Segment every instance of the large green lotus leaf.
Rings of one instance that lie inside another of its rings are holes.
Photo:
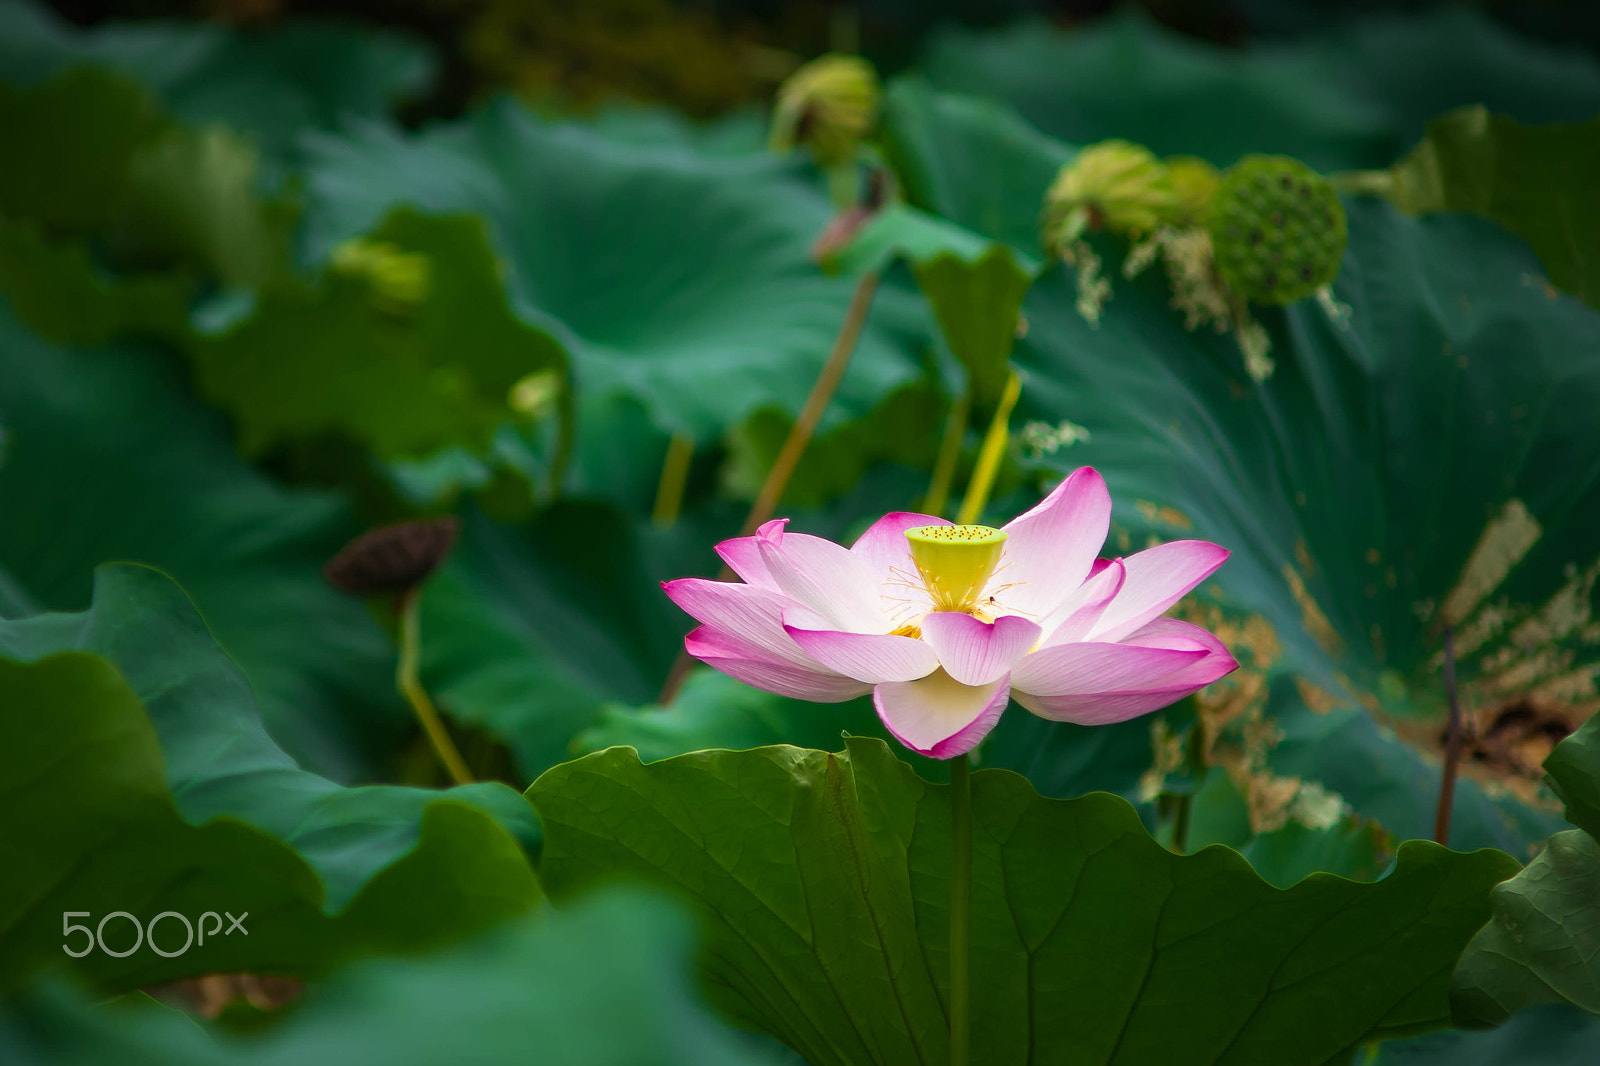
[[[1322,170],[1388,165],[1421,135],[1423,123],[1451,107],[1479,102],[1528,122],[1584,119],[1600,108],[1600,68],[1592,58],[1517,39],[1479,15],[1447,10],[1425,16],[1371,19],[1324,40],[1290,45],[1264,44],[1240,51],[1183,38],[1131,10],[1083,30],[1061,31],[1039,20],[992,32],[950,31],[934,38],[921,69],[940,88],[1003,99],[1049,134],[1080,144],[1116,136],[1147,145],[1159,154],[1193,153],[1223,166],[1252,151],[1291,154]]]
[[[1457,1024],[1470,1028],[1498,1025],[1525,1006],[1562,1001],[1600,1015],[1600,844],[1595,835],[1600,829],[1600,717],[1594,717],[1557,746],[1545,763],[1553,787],[1567,802],[1567,818],[1582,828],[1556,834],[1520,874],[1496,888],[1492,896],[1493,918],[1468,946],[1456,970],[1452,994]]]
[[[498,1063],[536,1061],[547,1066],[681,1066],[755,1066],[780,1062],[776,1054],[715,1021],[692,994],[689,976],[695,933],[681,907],[640,891],[618,891],[584,901],[560,915],[531,917],[501,925],[473,941],[414,960],[365,960],[310,988],[302,1000],[269,1030],[246,1038],[213,1030],[173,1010],[149,1002],[94,1005],[73,990],[56,986],[33,987],[0,1010],[0,1057],[13,1066],[96,1066],[113,1061],[133,1066],[433,1066],[439,1063]]]
[[[1288,48],[1258,48],[1242,53],[1193,40],[1158,26],[1147,16],[1131,11],[1077,31],[1061,31],[1042,21],[1022,22],[1000,31],[946,31],[933,38],[920,69],[936,87],[1004,101],[1046,133],[1080,145],[1116,136],[1148,146],[1158,154],[1195,154],[1224,166],[1250,151],[1290,154],[1322,169],[1388,163],[1398,151],[1382,109],[1341,89],[1326,64]]]
[[[762,155],[731,156],[698,152],[689,144],[662,147],[617,141],[579,124],[544,121],[510,100],[499,100],[461,121],[409,137],[373,124],[344,137],[317,136],[308,177],[307,255],[321,261],[341,241],[367,231],[390,206],[403,201],[429,212],[482,214],[505,261],[514,307],[549,328],[570,350],[582,411],[619,393],[637,397],[658,427],[709,442],[763,406],[798,413],[844,319],[853,283],[823,276],[810,259],[810,246],[830,219],[827,199],[799,166]],[[890,392],[922,375],[916,344],[927,337],[925,312],[908,286],[883,285],[823,428],[866,414]],[[580,417],[580,449],[589,446]]]
[[[1380,1045],[1366,1066],[1563,1066],[1586,1066],[1600,1059],[1600,1021],[1572,1008],[1548,1006],[1527,1009],[1502,1027],[1490,1032],[1459,1032],[1435,1033],[1405,1040],[1387,1041]]]
[[[659,590],[663,573],[648,535],[620,509],[595,503],[565,502],[542,511],[519,526],[494,523],[475,511],[466,513],[462,536],[450,562],[424,589],[422,600],[422,677],[449,716],[483,727],[506,743],[527,780],[565,758],[570,743],[608,700],[643,703],[653,697],[669,669],[681,635],[690,624]]]
[[[191,280],[175,274],[113,275],[94,262],[83,244],[50,240],[32,223],[0,217],[0,290],[7,294],[18,317],[37,333],[63,342],[83,345],[102,344],[120,336],[141,335],[181,338],[187,333]]]
[[[402,208],[392,214],[357,246],[374,264],[329,267],[314,288],[286,281],[263,292],[252,315],[220,335],[196,338],[191,345],[199,391],[235,416],[242,450],[248,454],[333,433],[344,434],[380,458],[418,457],[452,444],[485,450],[500,426],[518,415],[509,398],[513,385],[535,373],[565,374],[565,352],[549,334],[518,319],[508,307],[497,261],[482,223],[476,218],[424,216]]]
[[[1186,332],[1162,277],[1119,280],[1098,329],[1080,318],[1070,270],[1046,272],[1023,305],[1030,329],[1013,358],[1028,375],[1016,422],[1047,428],[1068,420],[1090,435],[1039,460],[1054,472],[1092,463],[1107,477],[1117,509],[1111,552],[1126,554],[1155,539],[1202,536],[1231,548],[1234,556],[1203,591],[1245,621],[1229,630],[1232,639],[1257,632],[1267,711],[1281,729],[1272,771],[1323,783],[1398,837],[1431,835],[1438,776],[1434,763],[1375,722],[1364,707],[1413,720],[1443,713],[1437,625],[1446,611],[1462,625],[1458,640],[1470,705],[1508,703],[1530,691],[1573,700],[1580,711],[1594,654],[1582,637],[1592,599],[1593,525],[1600,516],[1600,487],[1593,482],[1600,446],[1582,427],[1600,405],[1600,318],[1573,300],[1551,297],[1527,248],[1496,227],[1462,216],[1405,219],[1383,203],[1350,202],[1351,239],[1335,295],[1353,308],[1345,324],[1310,302],[1266,317],[1280,369],[1260,387],[1249,382],[1233,338]],[[1474,781],[1459,790],[1453,839],[1466,846],[1497,845],[1519,854],[1560,826],[1556,818],[1503,796],[1492,804]],[[984,187],[945,198],[954,222],[1001,239],[968,204],[981,202],[1004,179],[973,171]],[[1033,203],[1042,198],[1055,152],[1040,149]],[[936,172],[945,165],[938,155],[917,165]]]
[[[1514,860],[1493,851],[1459,855],[1422,841],[1407,843],[1391,876],[1368,886],[1318,874],[1285,891],[1265,885],[1236,853],[1220,847],[1179,857],[1152,841],[1126,803],[1101,793],[1070,801],[1044,799],[1014,773],[982,770],[973,774],[972,992],[974,1063],[1273,1064],[1334,1063],[1368,1040],[1425,1031],[1448,1024],[1447,970],[1486,912],[1487,888],[1517,869]],[[631,749],[615,748],[552,769],[528,790],[546,832],[540,875],[557,901],[621,876],[667,885],[700,904],[709,932],[702,963],[714,1002],[737,1021],[780,1038],[815,1064],[941,1062],[948,1059],[946,1010],[950,838],[947,787],[927,783],[878,740],[851,739],[842,755],[783,746],[743,752],[701,752],[646,766]]]
[[[1442,715],[1438,625],[1454,621],[1469,705],[1492,707],[1526,697],[1582,702],[1595,654],[1583,637],[1593,591],[1593,524],[1600,516],[1599,443],[1581,429],[1600,406],[1600,317],[1571,299],[1549,297],[1528,250],[1493,226],[1459,216],[1406,220],[1383,203],[1350,203],[1351,241],[1335,294],[1352,308],[1346,324],[1308,303],[1269,319],[1279,371],[1259,388],[1248,384],[1231,339],[1185,334],[1159,280],[1120,286],[1097,330],[1076,315],[1069,277],[1042,278],[1025,309],[1031,327],[1016,360],[1030,375],[1022,417],[1072,420],[1089,429],[1092,438],[1046,460],[1059,469],[1094,463],[1108,478],[1124,531],[1118,551],[1141,547],[1146,537],[1203,536],[1235,551],[1214,585],[1226,605],[1261,615],[1282,643],[1267,707],[1284,731],[1271,763],[1277,772],[1321,781],[1401,838],[1430,833],[1437,769],[1379,729],[1362,705],[1405,721]],[[1506,799],[1495,808],[1468,782],[1459,793],[1455,840],[1467,846],[1495,844],[1517,852],[1551,832],[1553,820]]]
[[[1430,123],[1426,138],[1393,168],[1392,201],[1407,212],[1460,211],[1488,217],[1523,238],[1535,250],[1554,284],[1592,306],[1600,306],[1600,263],[1594,262],[1594,249],[1600,246],[1600,212],[1587,179],[1600,165],[1600,118],[1581,123],[1527,127],[1504,115],[1492,115],[1480,105],[1459,109]]]
[[[695,669],[671,706],[607,704],[570,746],[575,754],[589,754],[615,745],[635,748],[646,763],[710,748],[741,750],[779,743],[823,749],[837,744],[843,734],[890,739],[868,698],[831,704],[817,704],[762,692],[707,668]],[[1095,728],[1049,723],[1013,706],[976,754],[980,765],[1022,772],[1043,795],[1067,799],[1092,791],[1122,791],[1131,802],[1137,799],[1136,781],[1152,762],[1148,720]],[[925,777],[944,781],[948,765],[907,752],[902,755]]]
[[[1544,763],[1552,787],[1565,802],[1567,820],[1600,840],[1600,719],[1592,718],[1558,745]]]
[[[0,482],[0,616],[14,618],[41,610],[80,610],[89,603],[93,569],[104,560],[146,561],[173,574],[195,599],[220,641],[239,662],[254,685],[267,729],[302,765],[340,780],[368,779],[413,725],[393,688],[394,646],[364,606],[326,586],[319,569],[357,529],[344,502],[327,492],[282,488],[238,459],[227,422],[192,397],[178,361],[130,346],[89,351],[52,347],[22,329],[4,308],[0,311],[0,420],[8,435]]]
[[[919,77],[901,77],[892,82],[886,95],[883,131],[887,151],[912,205],[1012,246],[1030,267],[1041,246],[1039,231],[1043,191],[1074,152],[1071,147],[1041,133],[1010,108],[976,97],[937,92]]]
[[[13,987],[44,966],[62,963],[62,911],[88,911],[93,919],[124,910],[144,922],[169,909],[197,921],[204,911],[249,912],[248,935],[214,937],[170,959],[145,948],[119,958],[96,949],[75,964],[97,986],[127,988],[185,975],[233,971],[307,973],[361,950],[415,948],[447,942],[532,905],[540,893],[521,846],[538,834],[524,803],[503,785],[482,784],[440,792],[394,786],[347,788],[302,770],[265,734],[245,676],[216,644],[193,605],[166,575],[146,567],[118,563],[98,570],[94,603],[87,612],[0,622],[0,705],[6,709],[0,771],[8,861],[0,902],[0,982]],[[169,923],[167,949],[177,948],[178,923]]]
[[[149,86],[172,112],[188,122],[220,123],[251,135],[269,159],[292,163],[300,136],[309,128],[334,129],[353,119],[382,117],[395,101],[423,90],[432,78],[434,61],[425,45],[388,31],[330,22],[291,24],[264,31],[241,33],[214,23],[142,21],[102,23],[89,30],[70,25],[47,8],[18,0],[0,0],[0,80],[29,83],[43,80],[68,67],[93,64],[112,68]]]
[[[233,285],[259,284],[283,268],[287,243],[287,210],[266,203],[257,192],[258,150],[224,127],[191,128],[174,124],[146,88],[126,76],[101,67],[77,67],[35,85],[18,88],[0,80],[0,123],[7,131],[10,161],[0,179],[0,213],[35,222],[55,239],[92,238],[120,268],[204,270]],[[79,136],[61,137],[63,128],[79,131]]]

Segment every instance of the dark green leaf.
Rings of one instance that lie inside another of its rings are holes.
[[[246,678],[218,646],[182,591],[158,570],[115,564],[99,570],[94,605],[85,613],[0,622],[0,703],[7,711],[6,742],[0,746],[0,792],[11,859],[0,902],[0,984],[13,988],[45,966],[62,964],[63,911],[88,911],[93,921],[122,910],[144,923],[171,909],[197,922],[204,911],[249,912],[248,935],[217,936],[169,959],[145,946],[120,958],[97,949],[75,964],[97,986],[125,989],[185,975],[242,971],[304,974],[361,951],[421,948],[448,942],[533,905],[540,891],[519,842],[537,834],[524,803],[502,785],[474,785],[443,793],[389,786],[345,788],[302,770],[272,742],[260,724]],[[175,949],[179,932],[172,922],[165,947]]]
[[[86,30],[71,25],[48,10],[20,0],[0,1],[0,79],[28,84],[45,79],[72,65],[101,64],[137,80],[155,92],[170,111],[189,123],[221,123],[252,136],[271,161],[293,162],[305,128],[336,129],[353,119],[374,119],[385,115],[392,104],[423,89],[432,78],[434,61],[426,46],[388,31],[327,22],[280,25],[268,30],[232,31],[214,22],[105,22]]]
[[[948,346],[968,371],[974,398],[980,402],[996,400],[1010,375],[1009,356],[1018,332],[1020,306],[1033,280],[1033,273],[1018,264],[1010,248],[997,244],[974,263],[947,252],[913,264],[919,286],[932,306]]]
[[[1097,329],[1078,315],[1071,271],[1047,271],[1031,289],[1023,310],[1030,327],[1013,358],[1027,376],[1016,419],[1025,443],[1069,426],[1074,443],[1039,450],[1038,464],[1055,474],[1089,463],[1106,475],[1118,511],[1107,554],[1129,554],[1156,540],[1201,536],[1235,553],[1187,615],[1221,630],[1237,653],[1249,649],[1253,665],[1214,691],[1208,713],[1249,728],[1249,743],[1232,754],[1265,784],[1321,783],[1399,838],[1431,835],[1438,783],[1436,738],[1444,711],[1439,624],[1453,619],[1469,701],[1490,716],[1528,696],[1551,701],[1557,715],[1577,715],[1596,650],[1582,635],[1595,602],[1593,527],[1600,523],[1600,442],[1583,428],[1600,405],[1600,315],[1570,299],[1550,297],[1525,246],[1493,225],[1462,217],[1403,218],[1386,205],[1361,200],[1350,204],[1350,244],[1334,295],[1352,308],[1346,321],[1312,302],[1264,315],[1280,369],[1262,386],[1249,381],[1233,338],[1185,330],[1165,279],[1148,272],[1132,283],[1120,280]],[[1559,825],[1537,802],[1537,782],[1501,766],[1514,789],[1491,801],[1470,775],[1459,790],[1452,839],[1462,846],[1499,845],[1520,855]],[[1034,205],[1043,198],[1052,156],[1039,146]],[[996,521],[1032,501],[1027,497],[993,508]],[[973,199],[999,180],[975,173]],[[955,220],[996,238],[976,217]]]
[[[368,231],[390,206],[403,201],[429,212],[482,214],[505,261],[514,307],[549,328],[570,350],[584,412],[621,394],[638,398],[657,427],[711,441],[761,407],[798,412],[844,319],[853,283],[823,276],[809,258],[811,245],[831,213],[822,192],[803,180],[798,168],[763,155],[733,156],[616,141],[580,124],[545,122],[504,99],[459,122],[412,138],[373,126],[343,138],[317,137],[310,176],[309,255],[321,261],[342,241]],[[862,416],[893,390],[922,376],[913,346],[926,335],[925,316],[912,292],[883,285],[823,428]]]
[[[267,1032],[243,1039],[215,1031],[154,1003],[95,1006],[63,987],[35,988],[0,1010],[0,1053],[11,1066],[96,1066],[113,1061],[131,1066],[298,1066],[338,1062],[343,1066],[433,1066],[440,1063],[503,1063],[535,1060],[543,1066],[682,1066],[753,1066],[780,1061],[743,1034],[731,1033],[707,1015],[690,991],[687,972],[693,942],[692,927],[678,907],[639,892],[615,893],[587,901],[554,918],[530,918],[502,926],[470,943],[419,959],[368,961],[332,976]]]
[[[304,766],[343,780],[372,779],[378,763],[414,725],[393,689],[394,647],[368,609],[323,583],[320,568],[357,529],[344,502],[327,492],[285,489],[252,469],[234,453],[230,426],[191,397],[177,361],[126,345],[97,351],[54,348],[29,335],[0,308],[0,418],[9,436],[0,481],[0,613],[13,618],[39,610],[81,610],[89,603],[94,566],[108,560],[137,560],[161,567],[183,582],[223,645],[250,677],[268,730]]]
[[[1481,104],[1452,112],[1429,124],[1426,138],[1392,169],[1391,201],[1406,212],[1460,211],[1491,219],[1524,239],[1539,257],[1553,284],[1593,306],[1600,306],[1600,209],[1593,196],[1593,175],[1600,170],[1600,119],[1574,124],[1527,127],[1506,116],[1492,115]]]
[[[565,353],[550,333],[521,321],[508,307],[498,263],[481,222],[467,217],[438,218],[400,209],[346,250],[311,290],[288,282],[267,289],[252,316],[218,336],[197,338],[192,346],[200,392],[235,415],[243,451],[258,454],[278,444],[340,431],[382,459],[422,455],[453,444],[486,450],[497,428],[518,415],[510,396],[513,385],[538,372],[565,374]]]
[[[1543,851],[1519,874],[1493,891],[1493,919],[1469,944],[1457,968],[1451,995],[1458,1025],[1469,1028],[1499,1025],[1516,1012],[1536,1003],[1565,1002],[1600,1015],[1600,844],[1596,838],[1600,823],[1600,717],[1591,717],[1579,730],[1559,744],[1544,764],[1552,786],[1567,803],[1567,818],[1581,828],[1551,836]]]
[[[1115,136],[1146,145],[1159,155],[1194,154],[1224,166],[1252,152],[1292,155],[1321,170],[1386,166],[1420,137],[1425,123],[1450,108],[1479,103],[1527,122],[1579,121],[1600,110],[1600,66],[1592,56],[1518,39],[1480,14],[1458,9],[1370,18],[1340,32],[1291,44],[1265,43],[1242,49],[1200,42],[1165,29],[1134,8],[1124,15],[1067,32],[1038,20],[997,31],[947,31],[935,38],[922,68],[937,87],[1003,100],[1048,134],[1083,145]]]
[[[1031,257],[1041,252],[1039,225],[1044,191],[1075,150],[1041,133],[1013,111],[991,101],[934,91],[918,78],[900,78],[891,85],[885,105],[884,132],[890,154],[911,203],[967,229],[1007,243],[1019,254],[1019,261],[1036,273]]]
[[[114,275],[95,265],[83,244],[46,239],[35,225],[0,217],[0,291],[7,293],[19,318],[38,334],[72,344],[102,344],[126,335],[152,335],[179,339],[187,331],[188,306],[192,285],[178,274]]]
[[[1237,854],[1221,848],[1179,857],[1155,844],[1123,801],[1098,794],[1067,802],[1040,798],[1021,777],[998,770],[974,774],[973,995],[974,1063],[1321,1064],[1338,1060],[1365,1041],[1447,1025],[1446,973],[1486,911],[1486,889],[1516,868],[1500,853],[1455,854],[1421,841],[1404,845],[1394,874],[1369,886],[1317,874],[1285,892],[1266,886]],[[528,790],[546,832],[540,875],[557,900],[616,877],[638,877],[672,887],[699,902],[711,932],[703,964],[716,1002],[735,1019],[778,1036],[813,1063],[938,1063],[948,1060],[946,1008],[950,839],[946,789],[923,781],[877,740],[853,739],[841,756],[789,747],[697,753],[645,766],[631,749],[615,748],[551,770]]]
[[[0,123],[7,131],[10,162],[0,177],[0,213],[35,222],[51,237],[94,238],[120,266],[142,268],[187,267],[206,271],[233,285],[259,284],[281,269],[286,252],[286,211],[263,202],[256,189],[258,154],[252,145],[222,127],[188,128],[172,124],[145,88],[124,76],[97,68],[72,68],[41,84],[19,89],[0,82]],[[62,137],[61,129],[78,130],[78,136]]]

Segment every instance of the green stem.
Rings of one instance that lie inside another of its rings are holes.
[[[568,369],[563,375],[560,392],[557,399],[557,437],[549,468],[549,503],[553,504],[561,499],[566,475],[575,446],[577,412],[572,386],[571,373]]]
[[[418,677],[420,653],[420,599],[414,587],[402,593],[398,606],[400,618],[400,651],[396,686],[412,707],[439,759],[457,784],[472,784],[473,778]]]
[[[1020,395],[1020,378],[1013,369],[1009,376],[1000,400],[979,452],[978,460],[956,520],[958,525],[969,525],[977,522],[987,504],[994,480],[1009,440],[1009,418]]]
[[[663,463],[652,518],[654,525],[663,528],[669,527],[675,523],[679,515],[694,449],[694,438],[690,434],[679,432],[672,436]]]
[[[964,754],[950,760],[951,809],[953,847],[952,862],[950,929],[950,1066],[967,1066],[970,1054],[970,932],[972,845],[972,820],[969,758]]]
[[[927,493],[923,503],[924,513],[941,516],[948,504],[949,492],[967,428],[971,404],[971,387],[969,382],[953,403],[949,413]]]
[[[1442,846],[1448,846],[1454,794],[1462,747],[1462,716],[1456,684],[1453,639],[1453,626],[1447,624],[1443,631],[1444,677],[1449,713],[1445,758],[1442,773],[1437,807],[1434,840]]]
[[[1176,797],[1172,842],[1172,851],[1181,854],[1187,853],[1187,844],[1193,804],[1193,794],[1186,793]]]

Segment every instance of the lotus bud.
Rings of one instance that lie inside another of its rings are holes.
[[[1176,202],[1175,224],[1185,228],[1202,225],[1207,218],[1213,197],[1220,183],[1220,175],[1216,168],[1206,160],[1193,156],[1174,156],[1164,160]]]
[[[1295,302],[1330,284],[1337,274],[1347,237],[1346,217],[1338,196],[1325,178],[1303,163],[1287,156],[1246,156],[1225,173],[1217,189],[1207,221],[1217,268],[1231,289],[1253,302],[1282,305]]]
[[[834,167],[851,161],[859,143],[871,132],[877,121],[881,100],[879,81],[872,65],[860,57],[828,53],[800,67],[779,89],[768,143],[772,150],[785,153],[799,143],[808,146],[821,166]]]
[[[1177,202],[1166,168],[1147,148],[1126,141],[1110,140],[1083,148],[1073,160],[1061,168],[1046,195],[1043,227],[1046,246],[1057,252],[1078,240],[1088,230],[1105,230],[1126,235],[1147,234],[1175,214]]]

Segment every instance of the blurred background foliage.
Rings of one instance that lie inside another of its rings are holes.
[[[1368,3],[920,4],[242,0],[0,3],[0,671],[7,833],[80,872],[77,887],[24,869],[0,893],[0,988],[26,990],[0,1010],[5,1062],[100,1061],[156,1046],[152,1061],[217,1062],[233,1028],[272,1031],[230,1049],[265,1061],[304,1061],[307,1047],[354,1046],[393,1062],[426,985],[380,958],[328,977],[304,1012],[285,1017],[235,1002],[213,1029],[132,1004],[104,1013],[68,986],[36,983],[58,941],[29,915],[90,886],[97,909],[183,887],[250,894],[294,957],[221,952],[168,964],[86,962],[73,970],[98,995],[235,970],[321,979],[348,959],[455,946],[418,964],[444,982],[475,973],[482,996],[519,996],[528,967],[543,967],[552,999],[594,977],[587,955],[618,958],[626,1001],[672,1036],[630,1045],[602,1011],[510,1012],[478,1035],[495,1054],[536,1024],[569,1061],[784,1061],[781,1049],[725,1032],[686,993],[688,925],[667,901],[624,895],[551,918],[532,874],[542,830],[514,792],[571,757],[627,743],[648,762],[692,750],[786,743],[837,750],[841,733],[884,736],[868,701],[810,706],[697,671],[669,707],[656,702],[690,623],[659,594],[660,580],[717,569],[709,545],[734,533],[780,451],[865,270],[883,274],[849,367],[782,499],[797,529],[849,540],[877,513],[922,506],[941,463],[964,486],[1012,369],[1023,381],[988,516],[1001,521],[1079,464],[1101,468],[1118,504],[1108,554],[1196,535],[1231,547],[1231,563],[1179,610],[1223,635],[1245,668],[1159,716],[1091,731],[1010,712],[980,754],[1052,798],[1119,794],[1164,844],[1228,844],[1280,888],[1320,870],[1368,882],[1390,870],[1401,841],[1431,835],[1444,723],[1440,622],[1457,626],[1470,738],[1451,842],[1529,859],[1565,824],[1542,761],[1600,705],[1596,586],[1600,568],[1600,208],[1600,18],[1587,3],[1493,3],[1442,8]],[[1080,313],[1084,275],[1041,244],[1041,203],[1059,168],[1107,137],[1229,166],[1247,153],[1291,154],[1332,177],[1343,194],[1349,244],[1327,299],[1256,310],[1276,370],[1250,372],[1234,338],[1186,325],[1161,269],[1124,276],[1137,247],[1109,232],[1085,243],[1113,285],[1094,322]],[[421,594],[421,673],[480,784],[451,791],[395,687],[396,616],[330,588],[320,568],[351,536],[375,524],[444,512],[462,516],[460,541]],[[896,201],[828,255],[816,243],[863,221],[838,212],[839,185],[805,155],[766,152],[766,108],[799,63],[831,48],[869,56],[885,79],[883,118],[864,160],[893,168]],[[1385,1041],[1375,1061],[1408,1062],[1592,1062],[1600,1028],[1586,1015],[1549,1005],[1516,1015],[1502,1030]],[[137,876],[89,859],[107,826],[146,848]],[[70,766],[49,791],[34,787],[39,764]],[[472,938],[518,913],[505,942]],[[416,929],[431,907],[453,922]]]

